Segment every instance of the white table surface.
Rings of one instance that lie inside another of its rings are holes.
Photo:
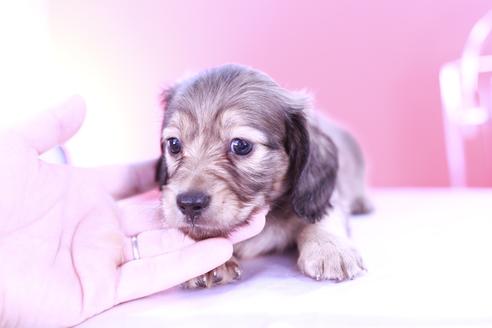
[[[174,289],[143,299],[118,306],[83,323],[80,327],[269,327],[436,327],[441,326],[464,327],[492,327],[492,189],[472,190],[428,189],[375,190],[373,194],[376,210],[373,214],[352,219],[353,239],[363,256],[369,271],[365,275],[352,281],[341,283],[317,282],[303,276],[297,271],[294,255],[269,256],[242,262],[243,276],[241,281],[231,285],[205,290],[188,290]]]

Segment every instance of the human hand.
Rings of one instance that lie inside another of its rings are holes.
[[[158,206],[149,207],[144,204],[122,204],[116,201],[154,188],[154,161],[128,166],[118,166],[89,169],[45,163],[38,156],[47,150],[68,140],[81,126],[85,113],[85,106],[81,98],[73,98],[65,104],[14,130],[0,135],[0,260],[0,327],[72,326],[117,304],[164,290],[211,270],[228,260],[232,254],[232,243],[246,239],[260,232],[264,224],[265,210],[255,216],[251,225],[238,231],[230,239],[216,238],[195,242],[186,238],[177,230],[163,229],[159,221]],[[138,235],[141,260],[132,260],[130,236]]]

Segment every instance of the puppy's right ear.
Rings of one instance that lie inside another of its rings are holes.
[[[159,190],[163,191],[162,190],[164,185],[166,185],[168,176],[167,170],[167,166],[165,157],[166,145],[166,140],[163,140],[161,136],[160,146],[161,148],[161,155],[158,162],[156,169],[155,179],[159,186]],[[175,92],[175,88],[166,88],[161,94],[161,105],[165,113],[167,112],[169,104],[173,97]],[[161,134],[166,122],[165,121],[165,114],[162,121]]]
[[[167,166],[165,156],[165,144],[162,144],[166,141],[161,140],[161,155],[159,159],[157,164],[156,171],[155,179],[159,186],[159,190],[163,191],[163,186],[167,184],[168,173],[167,172]]]
[[[160,104],[161,102],[161,107],[163,108],[164,112],[166,112],[168,108],[169,104],[174,96],[176,87],[168,87],[161,92],[161,99]]]

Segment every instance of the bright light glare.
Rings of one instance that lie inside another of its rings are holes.
[[[49,32],[47,7],[48,0],[16,0],[18,1],[0,1],[0,73],[0,88],[2,92],[0,98],[0,129],[8,127],[40,111],[73,93],[72,83],[62,73],[56,64],[54,59]]]
[[[464,107],[467,105],[463,100],[463,88],[461,83],[460,66],[456,63],[450,63],[443,66],[440,72],[440,78],[441,96],[446,115],[452,120],[457,123],[467,125],[480,125],[485,123],[489,118],[489,116],[486,108],[478,106],[472,107]]]
[[[458,66],[454,63],[450,63],[443,66],[440,72],[440,77],[441,95],[444,108],[449,116],[455,118],[458,114],[458,109],[462,106],[460,77],[459,70]]]

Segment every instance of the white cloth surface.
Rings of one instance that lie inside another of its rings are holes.
[[[85,322],[80,327],[265,327],[273,328],[302,327],[492,327],[492,190],[411,189],[375,190],[373,195],[376,211],[371,215],[355,217],[351,220],[352,238],[363,256],[368,272],[355,280],[341,283],[312,281],[297,270],[295,255],[277,255],[242,261],[243,277],[238,283],[206,290],[182,290],[177,288],[143,299],[120,305]]]

